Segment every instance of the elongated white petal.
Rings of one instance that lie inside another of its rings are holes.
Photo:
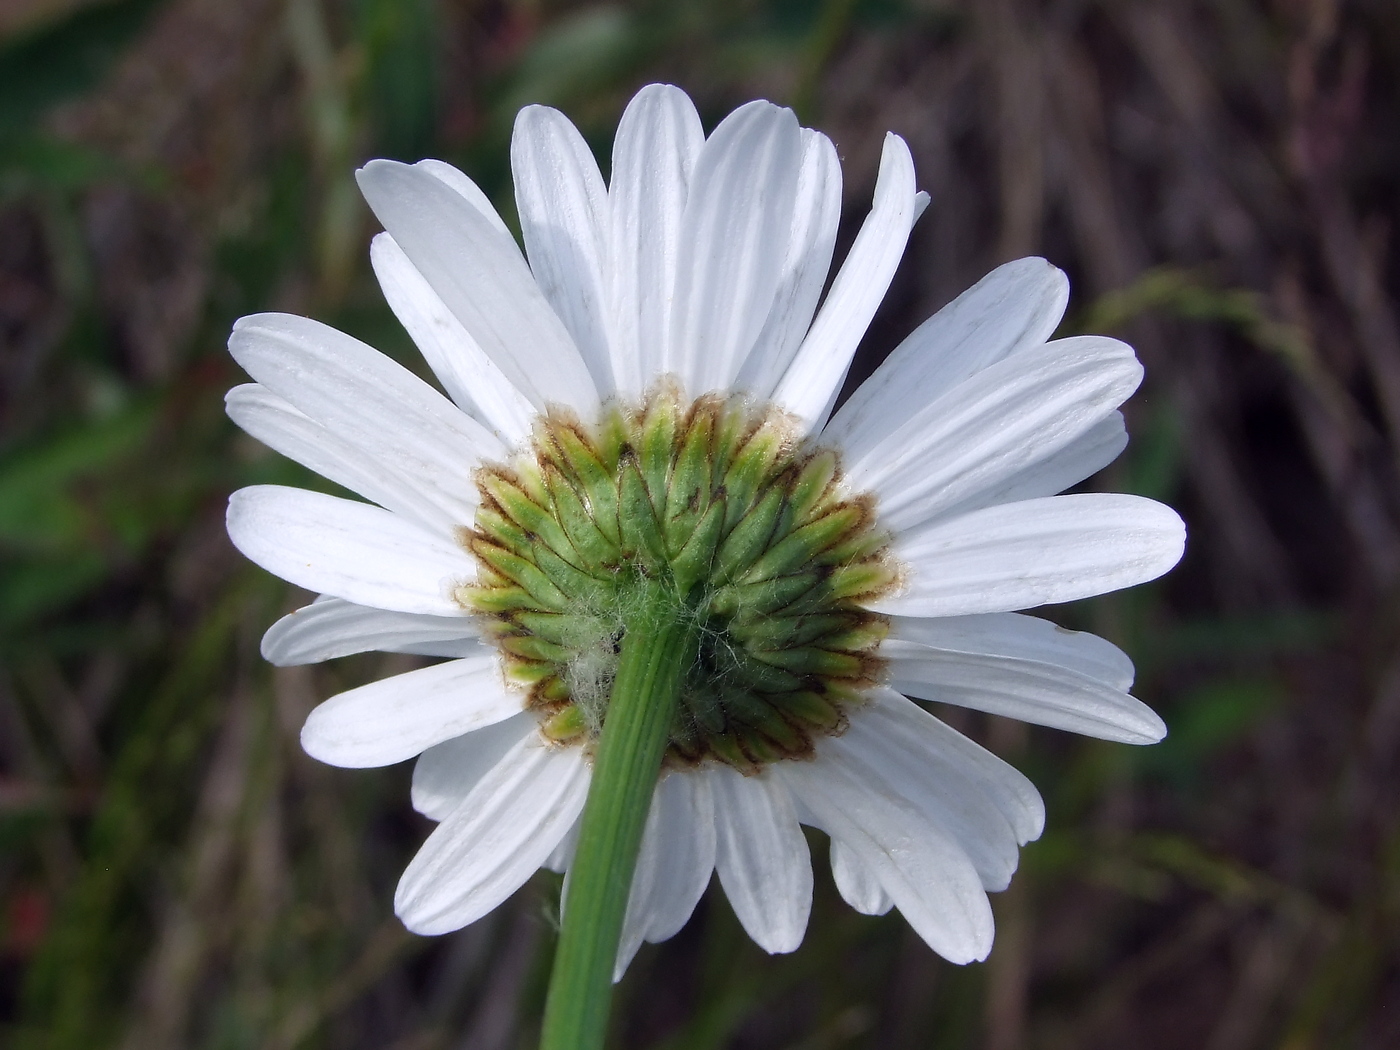
[[[723,120],[704,145],[697,160],[682,226],[673,318],[666,369],[682,378],[691,397],[710,390],[729,390],[764,325],[781,276],[802,153],[800,128],[792,111],[759,100],[739,108]]]
[[[561,839],[542,866],[558,874],[566,874],[576,851],[581,822],[581,818],[576,818],[574,823]],[[561,887],[560,909],[562,914],[564,891],[565,887]]]
[[[891,688],[878,686],[867,694],[869,704],[861,710],[872,732],[883,733],[897,738],[901,745],[921,749],[933,768],[940,764],[959,771],[969,782],[979,785],[1006,819],[1020,845],[1037,839],[1044,830],[1045,814],[1043,800],[1032,782],[1011,765],[949,726]]]
[[[802,419],[811,431],[820,430],[840,389],[851,360],[892,279],[911,232],[917,204],[912,157],[904,140],[891,133],[886,136],[871,210],[838,273],[814,323],[774,392],[775,403]]]
[[[465,799],[487,773],[528,734],[536,733],[538,721],[531,713],[520,711],[508,718],[431,746],[418,757],[412,774],[411,799],[414,809],[435,821],[442,821]]]
[[[875,492],[879,496],[881,525],[897,531],[935,520],[949,508],[974,498],[1080,437],[1116,409],[1139,384],[1143,372],[1130,346],[1106,337],[1083,336],[1035,347],[1000,360],[913,414],[908,423],[862,454],[847,447],[850,481],[857,489]]]
[[[967,498],[938,512],[939,519],[947,519],[990,506],[1052,496],[1088,478],[1114,461],[1127,445],[1128,439],[1122,413],[1115,411],[1068,444],[1033,462],[999,481],[979,490]]]
[[[332,658],[368,651],[378,651],[463,657],[486,651],[472,622],[466,618],[408,614],[357,605],[332,597],[295,610],[275,622],[262,637],[261,650],[264,659],[277,666],[294,666],[321,662]]]
[[[1042,725],[1125,743],[1153,744],[1166,735],[1166,728],[1159,716],[1139,700],[1090,677],[1047,663],[941,650],[906,642],[888,641],[881,646],[881,655],[890,661],[890,684],[902,692],[925,699],[986,711]]]
[[[488,197],[472,179],[459,169],[449,163],[436,159],[423,159],[413,166],[430,174],[452,189],[468,202],[497,230],[513,243],[513,235]]]
[[[341,438],[364,451],[382,469],[398,473],[451,520],[463,525],[472,521],[476,504],[472,473],[483,460],[500,459],[506,450],[499,439],[406,369],[361,342],[316,321],[287,314],[256,314],[239,319],[228,342],[231,354],[259,383]]]
[[[522,696],[507,689],[500,673],[498,654],[488,650],[469,658],[454,660],[387,678],[336,695],[317,706],[308,717],[301,734],[302,747],[312,757],[329,764],[351,768],[366,768],[393,764],[417,756],[429,747],[518,714],[523,708]]]
[[[934,951],[953,962],[964,963],[985,958],[992,944],[993,924],[990,906],[975,868],[955,842],[925,819],[911,803],[850,772],[840,762],[787,762],[774,767],[795,794],[799,794],[821,828],[851,851],[884,889],[912,927]]]
[[[834,881],[842,897],[852,908],[865,915],[884,915],[892,908],[894,903],[867,866],[862,863],[858,855],[840,839],[830,839],[830,861]]]
[[[507,446],[516,447],[528,440],[536,410],[512,384],[455,317],[389,234],[380,232],[371,242],[371,262],[386,300],[453,401],[485,425]]]
[[[715,797],[716,852],[715,866],[726,895],[749,936],[769,954],[795,951],[803,939],[811,907],[813,879],[809,852],[791,800],[784,785],[768,773],[747,777],[723,765],[713,767],[708,774]]]
[[[395,895],[395,912],[411,931],[422,934],[444,934],[475,921],[502,903],[540,867],[568,831],[582,809],[591,770],[581,748],[551,749],[535,734],[529,734],[502,757],[452,813],[442,821],[404,871]]]
[[[695,107],[684,92],[670,85],[648,85],[632,99],[621,118],[614,143],[609,199],[612,219],[614,371],[620,395],[638,399],[654,379],[665,371],[664,356],[669,343],[672,307],[683,220],[692,172],[705,138]]]
[[[258,383],[247,383],[233,388],[225,395],[226,412],[235,423],[260,442],[334,482],[437,533],[450,533],[457,523],[454,514],[447,511],[407,475],[392,470],[376,458],[325,428]]]
[[[403,654],[456,659],[476,655],[482,643],[474,638],[462,638],[452,640],[407,642],[395,648],[378,650]]]
[[[1042,618],[1014,613],[931,618],[895,616],[891,618],[889,640],[950,652],[1050,664],[1097,681],[1113,689],[1123,691],[1131,687],[1135,671],[1130,658],[1114,644],[1091,633],[1068,630]]]
[[[714,801],[710,786],[702,779],[691,777],[677,785],[676,794],[680,797],[668,807],[672,825],[685,830],[685,835],[673,840],[674,848],[666,852],[655,880],[652,915],[647,927],[646,939],[654,944],[676,935],[689,919],[709,883],[715,860]]]
[[[587,419],[597,411],[598,399],[595,383],[570,336],[540,291],[516,245],[464,197],[425,168],[376,159],[356,173],[362,191],[372,210],[444,303],[509,380],[539,410],[552,402],[571,407]]]
[[[686,836],[688,830],[665,815],[669,808],[663,797],[676,793],[676,786],[663,790],[664,781],[659,783],[653,796],[635,866],[615,961],[612,979],[614,983],[620,981],[644,941],[657,907],[655,901],[658,877],[667,857]],[[561,896],[561,911],[568,892],[566,886]]]
[[[1058,324],[1068,300],[1068,282],[1063,273],[1041,258],[1027,258],[1001,265],[938,312],[906,338],[844,404],[824,433],[840,446],[859,448],[858,456],[886,439],[919,410],[977,372],[1013,352],[1045,342]]]
[[[931,717],[901,725],[882,715],[878,706],[852,711],[848,733],[821,744],[825,754],[843,762],[852,772],[904,797],[929,821],[953,838],[975,867],[985,889],[1004,890],[1017,864],[1019,839],[997,801],[1019,796],[1024,787],[1022,776],[1004,763],[988,763],[970,770],[960,748],[949,740],[956,732]],[[991,792],[984,785],[988,768],[1016,783],[1014,789]],[[1020,817],[1027,829],[1043,818],[1043,807],[1037,805],[1034,812]]]
[[[446,539],[378,507],[300,489],[265,485],[245,488],[231,495],[226,521],[229,538],[244,555],[268,571],[299,586],[362,605],[401,612],[462,617],[466,612],[452,598],[457,587],[475,578],[475,566],[467,552]]]
[[[1086,493],[1051,497],[988,508],[897,537],[893,552],[909,569],[902,592],[870,603],[877,612],[920,616],[946,616],[1008,611],[1080,599],[1155,579],[1176,564],[1184,550],[1185,530],[1180,518],[1169,507],[1141,497],[1120,494]]]
[[[608,280],[611,222],[607,192],[593,154],[573,124],[556,109],[537,105],[524,107],[517,115],[511,145],[511,158],[517,207],[530,266],[539,287],[572,337],[603,397],[615,391],[612,363]]]
[[[657,783],[629,896],[613,979],[619,981],[643,940],[655,943],[673,937],[688,920],[708,884],[715,865],[715,807],[711,786],[702,774],[672,773]]]
[[[769,399],[808,331],[830,267],[840,216],[842,181],[840,165],[834,146],[826,136],[804,127],[802,161],[783,271],[768,318],[734,385],[760,399]]]

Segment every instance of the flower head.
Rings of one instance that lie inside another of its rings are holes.
[[[374,161],[360,171],[361,188],[384,229],[371,256],[385,294],[449,397],[362,343],[314,321],[280,314],[245,317],[235,327],[229,349],[256,382],[229,392],[229,415],[253,436],[371,502],[267,485],[235,492],[227,521],[233,541],[252,561],[322,596],[270,628],[262,652],[276,664],[305,663],[372,649],[448,657],[446,661],[337,695],[313,710],[301,737],[310,755],[340,766],[381,766],[414,757],[413,805],[439,824],[403,875],[395,906],[409,928],[430,934],[459,928],[496,907],[542,865],[567,870],[600,726],[605,723],[622,624],[642,591],[694,637],[628,903],[617,973],[641,945],[681,929],[715,871],[746,930],[768,952],[792,951],[804,934],[813,886],[804,822],[829,834],[834,879],[848,903],[871,914],[896,906],[933,949],[956,962],[985,957],[993,931],[986,891],[1002,889],[1045,818],[1038,792],[1021,774],[906,697],[950,703],[1119,741],[1144,744],[1164,735],[1161,719],[1128,694],[1133,666],[1111,643],[1017,613],[1154,579],[1178,561],[1185,532],[1171,509],[1133,495],[1057,494],[1107,465],[1127,443],[1119,407],[1142,376],[1131,347],[1102,336],[1048,341],[1068,300],[1065,276],[1040,258],[1003,265],[915,330],[833,416],[850,358],[886,289],[923,204],[906,144],[887,135],[873,206],[825,298],[842,192],[833,144],[766,101],[742,106],[706,137],[690,100],[674,87],[648,86],[630,103],[618,129],[609,185],[575,128],[558,111],[530,106],[518,118],[511,154],[525,256],[479,188],[447,164]]]

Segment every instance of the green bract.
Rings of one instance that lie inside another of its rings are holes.
[[[606,716],[626,614],[645,589],[653,604],[659,585],[667,612],[699,639],[695,658],[684,675],[679,712],[670,731],[668,755],[672,762],[695,763],[709,756],[748,772],[766,762],[810,753],[813,734],[840,731],[844,708],[879,676],[876,652],[888,624],[861,604],[892,587],[896,576],[868,497],[845,494],[834,452],[806,447],[790,419],[741,397],[704,397],[685,408],[671,388],[661,387],[637,409],[611,404],[596,427],[550,413],[537,426],[531,447],[508,464],[483,468],[476,474],[482,497],[474,525],[462,538],[481,563],[476,583],[459,589],[459,602],[484,616],[512,677],[529,687],[529,705],[542,713],[545,734],[560,743],[591,743]]]

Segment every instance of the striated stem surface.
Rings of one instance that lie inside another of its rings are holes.
[[[602,1050],[607,1029],[614,963],[643,830],[680,695],[683,674],[695,657],[698,642],[693,624],[677,616],[677,602],[665,586],[641,578],[636,585],[634,604],[623,613],[624,630],[615,681],[595,756],[593,777],[583,813],[578,846],[570,868],[561,929],[545,1010],[541,1050]]]

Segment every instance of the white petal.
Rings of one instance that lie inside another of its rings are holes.
[[[518,111],[511,144],[511,157],[516,201],[527,253],[536,282],[573,339],[596,382],[600,395],[609,396],[615,388],[612,367],[608,279],[610,216],[607,192],[592,152],[572,123],[555,109],[533,104]]]
[[[612,979],[615,984],[620,981],[646,938],[646,931],[653,919],[656,873],[662,866],[674,840],[680,840],[684,834],[683,828],[665,825],[660,818],[661,807],[659,803],[661,790],[659,785],[654,795],[639,850],[619,941]],[[561,914],[567,895],[567,885],[561,896]]]
[[[314,492],[280,486],[266,485],[244,488],[231,495],[226,521],[230,539],[245,556],[270,572],[301,587],[363,605],[402,612],[464,616],[466,611],[452,599],[457,587],[475,578],[475,565],[465,550],[405,519],[377,507]]]
[[[769,954],[793,952],[801,943],[810,913],[813,881],[809,851],[790,798],[782,783],[766,773],[747,778],[727,766],[717,765],[708,772],[715,799],[716,850],[715,867],[731,905],[750,937]]]
[[[620,394],[637,399],[664,370],[663,357],[669,344],[673,294],[680,249],[681,230],[693,167],[705,140],[700,119],[686,93],[669,85],[648,85],[634,97],[623,114],[615,138],[609,195],[613,226],[614,369]]]
[[[396,471],[321,425],[258,383],[249,383],[234,387],[225,396],[226,412],[233,421],[255,439],[326,478],[439,534],[450,533],[457,523],[456,513],[447,511],[425,492],[425,486],[412,484],[411,476]]]
[[[866,781],[837,762],[820,760],[809,762],[785,762],[774,767],[793,792],[801,797],[821,828],[852,851],[878,881],[913,928],[934,951],[953,962],[962,963],[983,959],[991,948],[993,925],[990,906],[976,870],[955,842],[928,821],[911,803]]]
[[[940,511],[940,518],[949,518],[997,504],[1017,502],[1055,495],[1095,474],[1117,458],[1128,444],[1122,413],[1115,411],[1067,445],[1029,464],[1008,477],[979,491],[956,505]]]
[[[1131,688],[1135,668],[1127,654],[1110,642],[1090,633],[1069,630],[1047,620],[1015,612],[971,616],[927,618],[895,616],[891,618],[889,639],[947,651],[1051,664],[1098,681],[1116,690]]]
[[[559,842],[544,863],[544,867],[558,874],[565,874],[572,862],[573,857],[576,851],[581,821],[581,817],[576,819],[574,823]],[[563,891],[565,887],[561,887],[561,915],[562,913]]]
[[[300,732],[303,749],[313,758],[340,767],[363,768],[390,765],[418,755],[433,745],[519,714],[523,707],[522,697],[505,686],[498,653],[486,648],[480,655],[446,662],[387,678],[335,695],[314,708]]]
[[[332,432],[361,449],[382,468],[398,473],[458,524],[471,523],[477,503],[471,474],[483,460],[501,459],[506,451],[499,439],[406,369],[359,341],[317,321],[285,314],[258,314],[238,319],[228,344],[231,354],[259,383]]]
[[[692,397],[709,390],[729,390],[767,319],[782,272],[802,152],[800,128],[792,111],[757,100],[734,111],[712,132],[697,160],[683,222],[675,290],[675,304],[666,369],[680,377]]]
[[[686,834],[672,839],[673,849],[666,851],[654,881],[652,916],[647,928],[646,939],[655,944],[677,934],[689,919],[709,883],[715,861],[714,801],[710,786],[701,778],[677,774],[681,779],[675,790],[676,800],[667,807],[671,826],[682,829]]]
[[[1128,694],[1082,674],[1047,663],[949,651],[888,639],[881,647],[881,655],[890,661],[890,684],[901,692],[928,700],[949,703],[1100,738],[1135,744],[1155,743],[1167,734],[1165,724],[1149,707]]]
[[[905,798],[923,817],[953,839],[975,867],[984,888],[995,891],[1006,889],[1018,861],[1018,838],[996,800],[1017,795],[1023,778],[1005,763],[988,764],[1000,774],[1016,782],[1017,792],[990,792],[984,788],[983,767],[969,769],[960,748],[949,740],[956,732],[930,716],[907,726],[882,715],[879,704],[851,712],[849,731],[838,738],[821,742],[823,756],[838,760],[857,775]],[[1021,819],[1030,827],[1032,814]],[[1043,815],[1043,808],[1037,806],[1035,813]]]
[[[891,688],[879,687],[868,692],[868,707],[861,709],[872,730],[882,724],[888,736],[923,750],[929,763],[957,769],[986,793],[1009,823],[1017,842],[1022,844],[1037,839],[1044,830],[1045,814],[1043,800],[1032,782],[1010,764],[947,725]]]
[[[1086,493],[1050,497],[988,508],[895,537],[894,553],[909,569],[903,592],[870,603],[876,611],[901,615],[944,616],[1009,611],[1080,599],[1155,579],[1176,564],[1184,550],[1185,530],[1180,518],[1170,508],[1145,498],[1122,494]]]
[[[581,748],[550,749],[534,734],[529,734],[511,749],[431,835],[405,870],[395,894],[395,911],[410,931],[422,934],[444,934],[475,921],[502,903],[542,865],[577,818],[586,796],[590,768]]]
[[[898,532],[941,518],[947,510],[974,498],[1078,439],[1117,408],[1137,388],[1143,372],[1130,346],[1108,337],[1084,336],[1037,346],[997,362],[913,414],[905,425],[874,446],[859,441],[845,448],[852,486],[878,494],[881,525]]]
[[[820,430],[838,393],[852,358],[893,277],[911,232],[916,206],[913,161],[906,144],[898,135],[886,135],[872,207],[812,326],[774,393],[774,402],[805,421],[810,431]]]
[[[1063,273],[1041,258],[1026,258],[1002,265],[943,308],[907,337],[853,394],[832,420],[824,435],[843,447],[856,443],[868,448],[888,437],[918,410],[982,369],[1016,351],[1045,342],[1058,324],[1068,300],[1068,283]]]
[[[482,643],[474,638],[463,638],[451,640],[408,642],[394,648],[379,650],[382,651],[422,656],[457,659],[476,655]]]
[[[769,316],[736,382],[736,387],[766,401],[772,394],[807,333],[829,270],[840,217],[842,182],[840,164],[834,146],[826,136],[803,127],[803,155],[783,272]]]
[[[830,861],[834,881],[842,897],[852,908],[866,915],[885,915],[893,906],[893,901],[880,885],[878,881],[853,850],[839,839],[830,839]]]
[[[713,795],[707,778],[697,773],[677,772],[664,776],[655,789],[632,882],[614,973],[614,981],[620,980],[643,940],[657,943],[675,935],[689,918],[709,882],[715,863],[716,838]]]
[[[442,821],[467,797],[481,779],[516,745],[527,735],[536,732],[538,721],[531,713],[521,711],[508,718],[431,746],[418,757],[412,774],[411,799],[414,809],[435,821]]]
[[[380,221],[445,304],[510,381],[538,410],[553,402],[574,408],[587,419],[598,410],[597,390],[588,369],[564,327],[544,297],[513,241],[482,215],[479,209],[425,168],[376,159],[356,173],[363,194]]]
[[[505,445],[513,447],[524,444],[530,436],[535,410],[454,316],[388,233],[379,233],[371,241],[371,262],[387,302],[455,404],[487,426]]]
[[[264,659],[277,666],[298,666],[367,651],[377,651],[465,657],[483,650],[475,625],[467,618],[408,614],[361,606],[332,597],[298,609],[284,616],[271,626],[263,636],[261,650]]]
[[[435,159],[423,159],[413,166],[429,173],[455,191],[466,200],[497,230],[514,244],[514,239],[508,227],[488,197],[471,178],[459,169],[449,163]]]

